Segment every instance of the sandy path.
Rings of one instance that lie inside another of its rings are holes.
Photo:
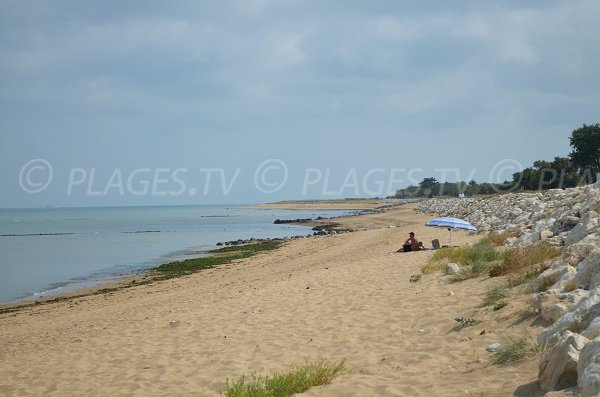
[[[284,248],[223,268],[206,271],[184,278],[23,310],[17,313],[0,315],[0,396],[215,396],[227,379],[252,372],[264,373],[311,359],[345,359],[350,372],[335,380],[333,384],[308,391],[306,396],[496,396],[529,395],[522,386],[536,379],[536,361],[505,368],[487,365],[486,345],[498,341],[500,332],[513,333],[525,327],[535,334],[542,329],[531,325],[531,320],[519,321],[520,302],[515,302],[498,313],[477,307],[487,288],[500,280],[478,279],[450,285],[441,274],[424,275],[419,283],[408,282],[432,253],[424,252],[390,255],[410,229],[425,241],[444,237],[447,232],[420,226],[427,217],[402,209],[388,213],[390,223],[409,223],[406,227],[376,229],[329,237],[291,241]],[[486,320],[479,326],[458,330],[453,319],[460,314]],[[456,232],[453,241],[461,244],[478,239]],[[366,228],[371,221],[380,225],[385,221],[364,219]]]

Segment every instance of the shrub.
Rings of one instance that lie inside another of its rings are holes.
[[[344,371],[344,362],[331,362],[323,360],[316,363],[307,363],[304,365],[291,367],[288,371],[280,373],[275,371],[269,376],[261,376],[253,375],[249,381],[243,376],[232,382],[227,381],[225,386],[220,395],[226,397],[286,397],[297,393],[301,393],[314,386],[329,384]]]
[[[501,256],[502,262],[490,268],[489,275],[492,277],[509,274],[528,272],[536,265],[556,257],[560,255],[560,251],[556,248],[546,243],[543,243],[538,245],[526,248],[515,248],[504,251]]]
[[[509,292],[507,288],[503,286],[496,286],[489,289],[486,295],[483,300],[482,305],[485,306],[494,306],[500,302],[504,302],[509,296]]]

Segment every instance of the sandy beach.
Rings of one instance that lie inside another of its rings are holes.
[[[544,328],[527,315],[528,295],[517,296],[501,312],[479,307],[488,287],[502,283],[502,279],[478,278],[451,284],[442,273],[424,274],[418,283],[408,281],[430,257],[431,251],[389,254],[400,247],[411,230],[425,243],[437,238],[447,244],[448,231],[423,227],[429,216],[415,213],[411,204],[381,213],[339,220],[358,232],[289,241],[282,248],[232,264],[176,279],[24,309],[0,315],[0,396],[218,396],[226,380],[253,373],[264,374],[312,359],[345,360],[348,371],[331,384],[311,389],[304,396],[542,396],[536,390],[537,360],[505,367],[492,365],[486,347],[507,335],[516,335],[525,330],[535,336]],[[452,235],[453,245],[471,244],[482,237],[459,232]],[[480,325],[461,329],[453,319],[459,315],[484,320]]]

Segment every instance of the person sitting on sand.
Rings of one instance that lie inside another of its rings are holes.
[[[409,233],[409,238],[405,241],[404,245],[410,245],[412,251],[417,251],[421,250],[425,248],[422,242],[418,241],[415,237],[414,231]]]

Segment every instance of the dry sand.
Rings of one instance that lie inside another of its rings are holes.
[[[485,348],[505,335],[518,334],[522,328],[536,335],[542,328],[524,315],[527,296],[514,298],[509,306],[497,312],[478,307],[487,289],[502,280],[482,278],[451,284],[443,274],[426,274],[418,283],[409,283],[410,275],[417,274],[432,252],[388,254],[399,247],[411,229],[425,242],[437,238],[446,243],[448,231],[421,226],[428,217],[415,214],[408,205],[382,214],[352,218],[348,221],[369,230],[340,235],[291,241],[282,248],[234,264],[205,271],[186,277],[22,310],[0,315],[0,396],[217,396],[226,379],[254,372],[261,374],[302,363],[307,359],[345,359],[349,372],[328,385],[309,390],[305,396],[530,396],[544,395],[535,391],[536,360],[505,368],[491,365]],[[453,319],[461,315],[485,320],[478,326],[460,329]],[[462,232],[453,234],[453,243],[465,244],[479,239]]]

